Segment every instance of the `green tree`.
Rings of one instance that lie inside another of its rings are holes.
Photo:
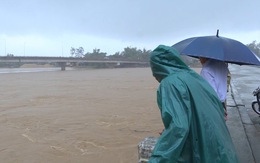
[[[139,53],[137,49],[137,48],[126,47],[125,49],[124,47],[124,50],[121,54],[124,59],[131,60],[136,60],[138,57],[138,53]]]
[[[251,42],[253,43],[247,44],[247,47],[257,55],[258,55],[259,58],[260,56],[260,43],[258,43],[255,41]]]
[[[121,52],[117,52],[113,55],[108,56],[109,59],[112,60],[120,60],[122,57]]]
[[[145,61],[149,61],[149,57],[151,52],[151,50],[146,50],[145,47],[142,51],[142,53],[140,55],[140,60]]]
[[[79,47],[77,50],[76,48],[75,57],[80,58],[84,56],[84,48],[83,47]]]
[[[75,48],[71,47],[70,52],[71,57],[74,57],[76,50]]]
[[[104,59],[105,58],[107,53],[99,51],[101,50],[99,49],[95,49],[97,48],[93,49],[93,52],[92,53],[88,52],[84,55],[85,58],[90,59],[99,59],[97,60]]]
[[[125,50],[121,52],[117,52],[113,55],[111,55],[110,54],[109,59],[120,60],[124,60],[141,61],[149,61],[149,57],[151,50],[147,50],[145,49],[141,50],[136,48],[136,47],[127,47],[123,49]]]
[[[124,48],[124,50],[121,54],[121,56],[125,59],[129,60],[144,61],[148,61],[150,52],[152,51],[144,49],[142,50],[135,48],[137,47],[132,48],[130,47],[126,47],[128,48]]]
[[[84,48],[82,47],[77,48],[71,47],[70,52],[71,57],[75,57],[80,58],[84,56]]]

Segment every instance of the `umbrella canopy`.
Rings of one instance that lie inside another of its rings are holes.
[[[247,46],[240,42],[232,39],[218,36],[218,31],[216,36],[208,36],[194,37],[186,39],[177,43],[172,46],[174,48],[181,54],[190,56],[198,58],[198,57],[202,57],[214,59],[224,61],[229,63],[233,63],[241,65],[256,65],[260,66],[260,60]]]

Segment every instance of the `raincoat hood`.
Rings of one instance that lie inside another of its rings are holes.
[[[150,59],[150,63],[154,78],[155,77],[159,77],[164,78],[171,74],[176,73],[174,72],[181,71],[190,70],[188,66],[181,60],[180,55],[176,50],[171,47],[163,45],[159,45],[155,50],[151,52]]]

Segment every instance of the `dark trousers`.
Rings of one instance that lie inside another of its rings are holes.
[[[226,107],[225,102],[222,102],[223,107],[226,112]]]

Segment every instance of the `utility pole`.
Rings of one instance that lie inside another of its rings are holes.
[[[4,39],[5,43],[5,57],[6,55],[6,39]]]
[[[24,57],[25,55],[25,50],[26,42],[24,42]]]

